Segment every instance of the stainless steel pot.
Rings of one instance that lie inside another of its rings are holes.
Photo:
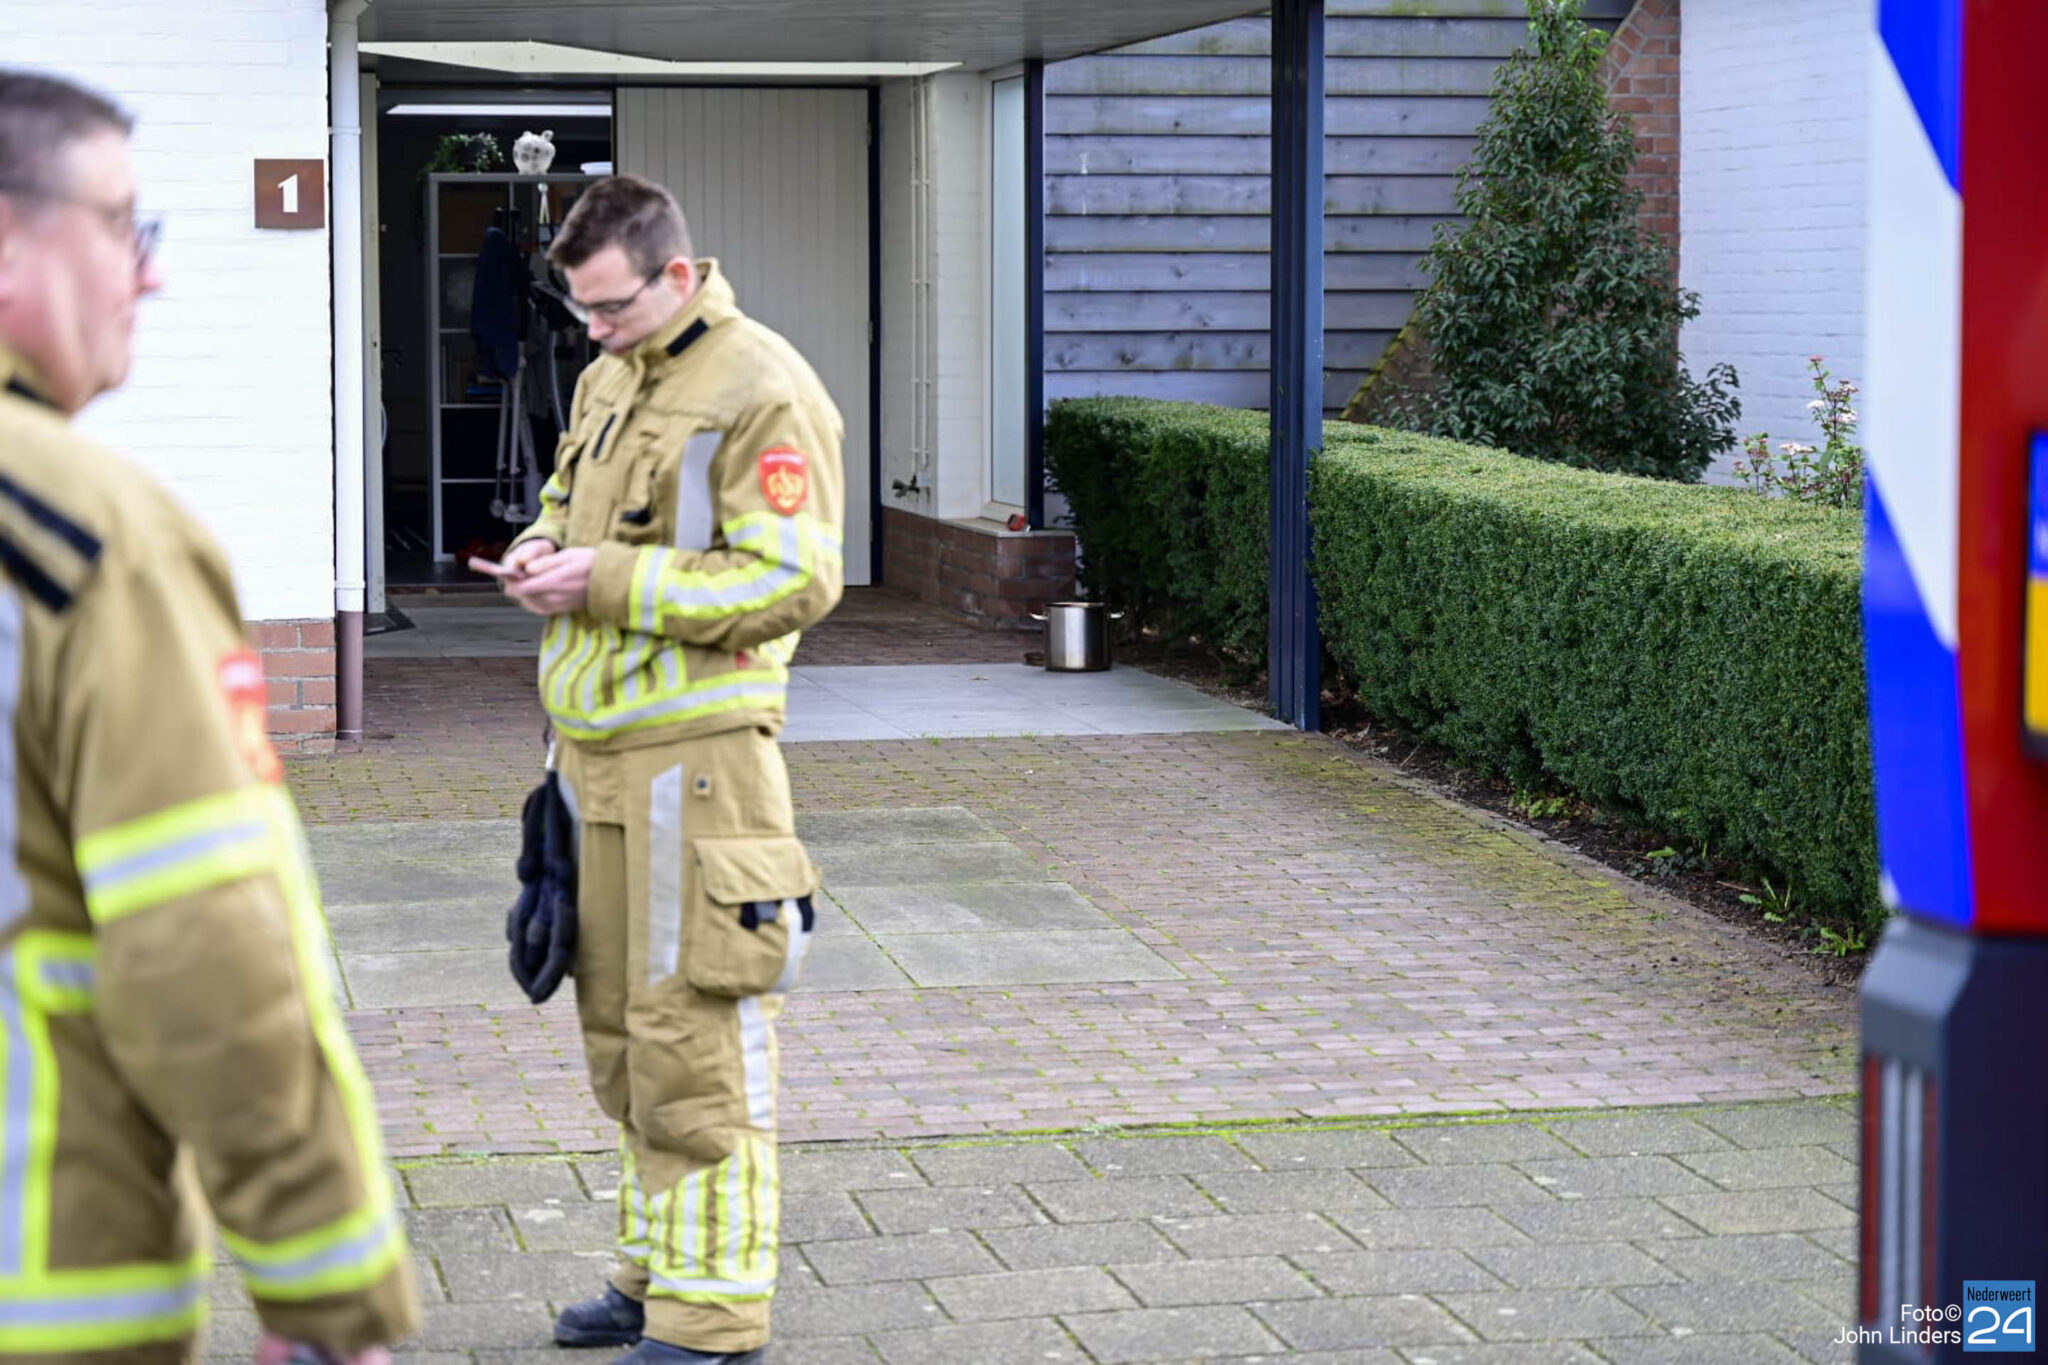
[[[1045,624],[1045,666],[1048,671],[1103,671],[1111,666],[1107,622],[1121,617],[1123,612],[1111,613],[1099,602],[1070,601],[1048,603],[1044,613],[1032,612],[1032,618]]]

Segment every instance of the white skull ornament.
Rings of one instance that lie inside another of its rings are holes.
[[[556,150],[551,140],[553,130],[545,130],[537,134],[530,131],[524,132],[515,142],[512,155],[516,169],[522,174],[544,174],[551,164]]]

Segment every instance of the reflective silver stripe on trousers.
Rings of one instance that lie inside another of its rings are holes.
[[[711,467],[724,441],[724,432],[708,431],[693,435],[686,443],[678,472],[677,513],[675,544],[679,549],[701,551],[711,549],[715,532],[714,503],[710,480]]]
[[[18,596],[10,588],[0,588],[0,933],[12,928],[29,910],[30,895],[19,865],[18,755],[15,748],[16,716],[19,705],[23,664],[22,613]]]
[[[742,1059],[749,1120],[751,1125],[764,1131],[773,1131],[775,1119],[775,1081],[772,1064],[770,1027],[757,997],[743,997],[738,1002]]]
[[[787,942],[785,967],[777,982],[771,989],[771,993],[785,994],[794,989],[812,932],[804,927],[802,913],[795,899],[786,899],[782,903],[780,912],[789,931]]]
[[[649,985],[655,985],[678,972],[679,965],[684,886],[683,802],[684,770],[680,764],[661,772],[652,782],[650,795],[647,964]]]
[[[774,1280],[744,1281],[712,1278],[680,1279],[655,1274],[651,1276],[651,1291],[672,1297],[701,1296],[720,1298],[763,1298],[773,1295],[775,1284]]]

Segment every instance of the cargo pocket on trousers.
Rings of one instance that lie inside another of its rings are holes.
[[[698,991],[726,998],[786,992],[794,987],[816,919],[812,899],[819,879],[799,840],[792,836],[700,838],[691,843],[692,889],[683,931],[681,974]]]

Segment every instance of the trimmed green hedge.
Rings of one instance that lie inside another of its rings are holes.
[[[1173,635],[1203,640],[1233,654],[1262,654],[1265,648],[1270,518],[1268,419],[1262,412],[1133,399],[1057,401],[1049,413],[1045,437],[1047,471],[1069,502],[1075,531],[1083,546],[1082,581],[1092,594]]]
[[[1580,471],[1407,433],[1331,423],[1310,480],[1325,647],[1369,709],[1526,788],[1570,791],[1765,870],[1815,907],[1876,915],[1876,853],[1859,607],[1861,528],[1855,513],[1758,498],[1747,492]],[[1092,590],[1166,629],[1251,655],[1264,650],[1268,516],[1264,414],[1135,400],[1086,400],[1056,404],[1047,429],[1047,464],[1072,505]]]

